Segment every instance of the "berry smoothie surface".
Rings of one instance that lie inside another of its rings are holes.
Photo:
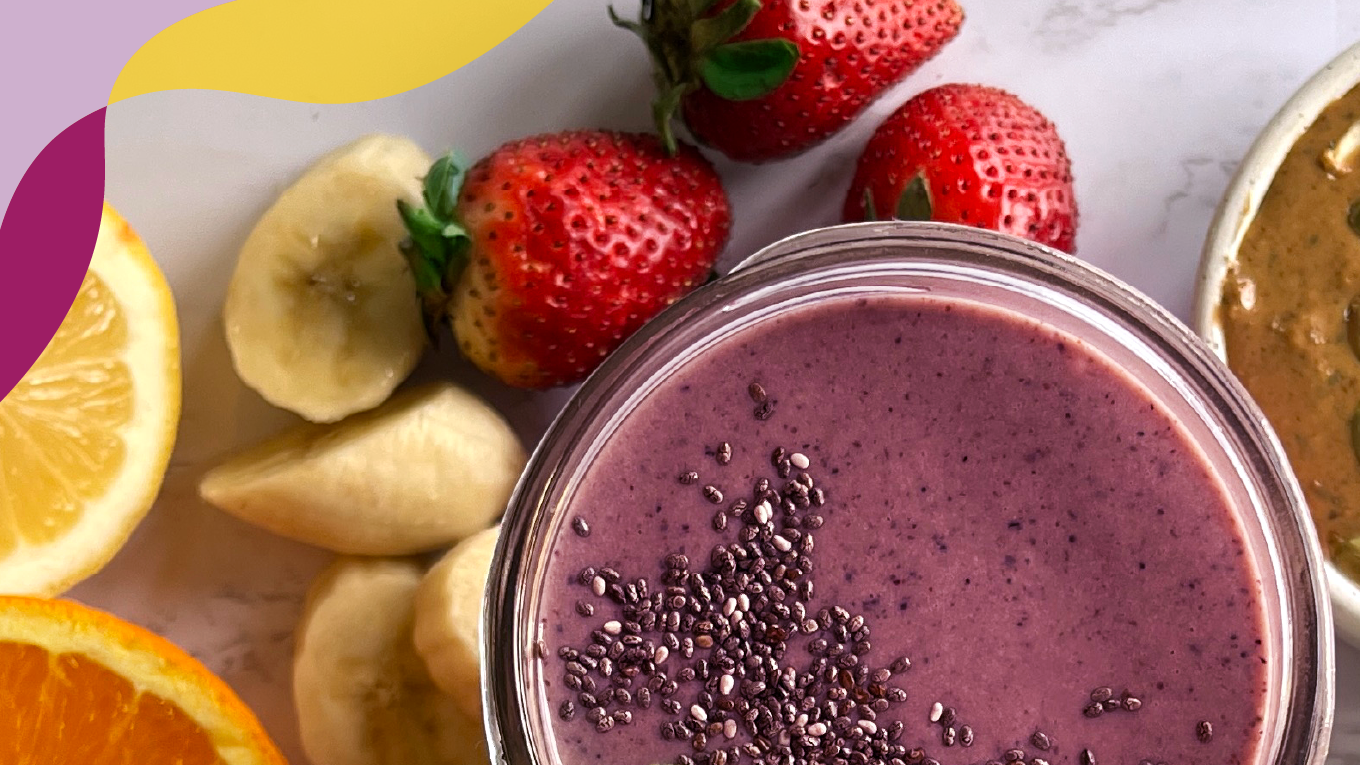
[[[689,362],[644,399],[602,446],[566,510],[569,520],[553,549],[543,604],[546,700],[557,758],[566,765],[790,763],[972,765],[988,762],[1219,765],[1253,762],[1260,749],[1267,663],[1261,584],[1225,491],[1180,425],[1133,380],[1075,339],[1007,311],[925,297],[827,298],[745,329]]]

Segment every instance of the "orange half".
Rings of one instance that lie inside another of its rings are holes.
[[[0,597],[0,764],[15,765],[285,765],[285,761],[252,713],[227,685],[185,652],[158,636],[109,615],[72,602],[21,597]]]

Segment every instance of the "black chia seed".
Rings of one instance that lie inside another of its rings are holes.
[[[1213,737],[1213,729],[1212,724],[1208,721],[1202,720],[1196,724],[1196,735],[1198,740],[1202,743],[1209,743]]]
[[[572,527],[577,536],[585,538],[590,536],[590,528],[587,522],[582,518],[578,516],[573,519],[572,523]]]
[[[719,444],[715,451],[715,458],[718,464],[722,466],[726,466],[731,462],[732,456],[732,447],[730,443],[725,441]]]
[[[1040,731],[1035,731],[1032,735],[1030,740],[1032,745],[1037,749],[1041,751],[1048,751],[1051,746],[1051,740],[1046,734]]]
[[[1096,756],[1091,749],[1084,748],[1079,754],[1079,765],[1097,765],[1097,760]]]

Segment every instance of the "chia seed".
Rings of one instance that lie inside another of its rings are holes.
[[[722,466],[726,466],[731,462],[732,456],[732,447],[730,443],[725,441],[719,444],[715,452],[715,458],[718,464]]]
[[[1209,743],[1213,737],[1213,729],[1212,724],[1208,721],[1202,720],[1196,724],[1196,735],[1198,740],[1202,743]]]
[[[1079,761],[1080,765],[1097,765],[1097,760],[1095,754],[1089,749],[1084,748],[1079,755]]]
[[[588,523],[582,518],[578,516],[572,520],[572,527],[577,536],[585,538],[590,536],[590,528]]]
[[[767,402],[767,393],[763,386],[756,382],[751,382],[748,387],[748,395],[754,403],[761,404]]]
[[[1048,736],[1042,732],[1037,731],[1032,734],[1031,739],[1032,746],[1041,751],[1048,751],[1051,746],[1051,742]]]

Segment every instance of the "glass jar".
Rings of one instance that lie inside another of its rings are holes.
[[[512,499],[491,571],[483,627],[483,687],[489,737],[496,760],[517,765],[558,765],[548,740],[553,712],[543,693],[543,625],[536,622],[551,545],[566,526],[564,507],[601,444],[658,383],[714,343],[755,322],[776,320],[783,310],[832,295],[915,292],[984,303],[1030,317],[1076,337],[1126,371],[1180,421],[1228,492],[1262,581],[1268,671],[1260,764],[1307,765],[1323,762],[1332,723],[1333,665],[1332,626],[1319,547],[1302,497],[1277,440],[1241,386],[1188,329],[1152,301],[1091,266],[1039,245],[996,233],[946,224],[893,222],[848,225],[808,232],[776,243],[744,262],[737,270],[676,303],[633,336],[591,376],[556,419],[535,452]]]

